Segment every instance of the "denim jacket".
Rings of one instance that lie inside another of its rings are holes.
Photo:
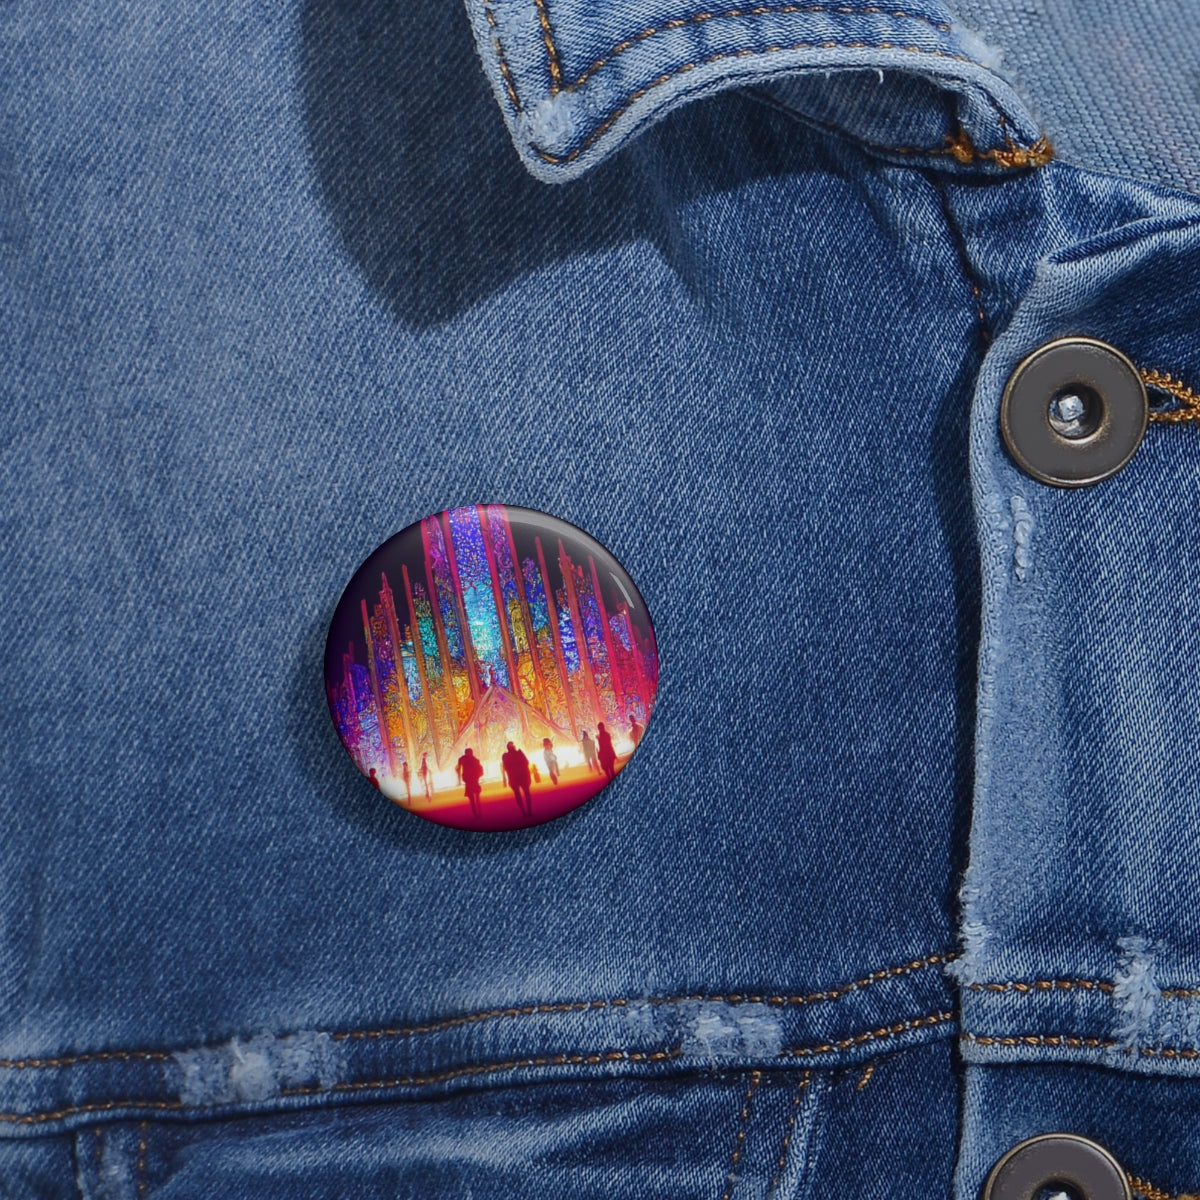
[[[9,2],[0,13],[0,622],[7,695],[0,756],[0,1193],[6,1200],[381,1197],[618,1200],[977,1197],[994,1162],[1024,1137],[1065,1130],[1106,1146],[1143,1200],[1200,1189],[1200,532],[1200,147],[1193,79],[1200,16],[1194,3],[798,2],[471,0],[462,8],[369,0]],[[630,768],[586,807],[532,830],[478,835],[426,824],[380,800],[338,746],[320,681],[325,632],[343,583],[374,546],[427,513],[486,501],[525,506],[574,522],[618,555],[651,607],[660,653],[658,705]],[[1149,392],[1149,428],[1126,467],[1094,486],[1060,488],[1031,477],[1005,448],[998,415],[1008,381],[1029,354],[1061,337],[1093,337],[1126,355]]]

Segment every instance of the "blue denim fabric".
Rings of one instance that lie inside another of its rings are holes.
[[[1051,134],[1059,160],[1196,192],[1200,183],[1200,147],[1195,136],[1197,94],[1193,85],[1193,66],[1200,56],[1200,21],[1194,4],[1184,0],[1168,3],[1131,3],[1126,0],[1041,0],[1034,6],[1003,0],[954,0],[955,14],[1000,52],[998,70],[1029,102],[1031,111]]]
[[[192,12],[146,0],[44,7],[18,0],[0,12],[0,514],[0,624],[9,693],[0,767],[0,1194],[11,1197],[650,1197],[952,1196],[972,1200],[991,1162],[1017,1138],[1056,1127],[1100,1137],[1139,1179],[1176,1192],[1200,1184],[1200,1144],[1188,1119],[1200,1046],[1195,888],[1197,543],[1190,527],[1198,448],[1189,424],[1154,423],[1130,466],[1098,487],[1062,493],[1022,476],[1002,451],[995,413],[1011,367],[1048,338],[1075,332],[1112,341],[1142,368],[1200,387],[1194,294],[1200,199],[1146,182],[1058,162],[991,48],[939,4],[692,11],[673,5],[578,6],[570,0],[408,10],[376,0],[312,0],[272,9],[232,0]],[[345,580],[374,546],[427,512],[487,500],[545,510],[588,530],[624,562],[654,614],[662,670],[655,717],[631,766],[586,808],[534,831],[477,836],[424,824],[380,801],[341,750],[327,715],[320,670],[326,627]]]

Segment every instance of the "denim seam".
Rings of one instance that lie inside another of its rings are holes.
[[[789,996],[742,993],[718,994],[700,993],[662,998],[616,998],[588,1001],[547,1003],[483,1011],[409,1027],[341,1031],[332,1033],[331,1038],[336,1041],[393,1038],[410,1038],[491,1020],[516,1018],[554,1013],[580,1012],[643,1003],[661,1006],[701,1002],[736,1004],[764,1004],[776,1007],[790,1007],[837,1000],[885,979],[899,977],[955,960],[956,954],[935,954],[872,972],[847,984],[806,995]],[[79,1055],[0,1061],[0,1069],[54,1069],[92,1062],[131,1060],[163,1061],[173,1058],[176,1052],[156,1050],[115,1050],[83,1053]]]
[[[378,1091],[404,1087],[417,1087],[516,1070],[563,1066],[598,1065],[617,1062],[652,1063],[680,1059],[684,1048],[676,1047],[653,1051],[612,1050],[599,1053],[568,1053],[463,1066],[436,1073],[282,1089],[278,1094],[280,1099],[351,1092]],[[203,1107],[186,1105],[182,1100],[141,1100],[134,1098],[90,1103],[39,1113],[0,1113],[0,1122],[21,1125],[33,1125],[64,1119],[73,1115],[127,1109],[161,1111],[181,1111],[190,1107],[199,1113]],[[836,1042],[788,1048],[778,1052],[776,1060],[811,1056],[849,1049],[868,1042],[893,1038],[908,1032],[955,1021],[954,1012],[943,1011],[858,1034]]]
[[[0,1060],[0,1069],[28,1070],[37,1069],[55,1069],[93,1062],[138,1060],[147,1061],[166,1061],[174,1056],[172,1052],[143,1050],[129,1050],[127,1051],[110,1051],[88,1052],[79,1055],[44,1058],[32,1058],[17,1060]]]
[[[780,1057],[803,1057],[844,1050],[872,1041],[893,1037],[912,1030],[938,1025],[955,1020],[955,1014],[950,1011],[942,1011],[927,1016],[915,1018],[886,1027],[862,1033],[836,1042],[807,1047],[788,1048],[780,1052]]]
[[[1175,378],[1171,374],[1154,369],[1140,368],[1139,375],[1145,385],[1165,392],[1181,403],[1183,407],[1169,410],[1150,410],[1149,421],[1169,423],[1178,423],[1200,421],[1200,395],[1181,381]]]
[[[937,194],[941,211],[953,244],[962,274],[973,296],[979,336],[985,350],[991,343],[992,335],[983,299],[983,290],[970,259],[966,241],[953,215],[947,191],[936,175],[930,172],[928,177]]]
[[[1200,1059],[1200,1050],[1190,1047],[1155,1046],[1131,1047],[1121,1040],[1060,1034],[985,1035],[962,1032],[959,1037],[964,1041],[984,1046],[1014,1047],[1019,1046],[1066,1046],[1072,1048],[1122,1049],[1127,1055],[1136,1053],[1141,1056],[1169,1059]]]
[[[140,1110],[169,1111],[181,1111],[187,1107],[182,1101],[144,1100],[113,1100],[65,1107],[51,1112],[41,1112],[28,1114],[0,1113],[0,1122],[18,1125],[34,1125],[63,1119],[79,1114],[97,1113],[126,1108],[134,1108]]]
[[[681,1045],[672,1048],[653,1051],[612,1050],[596,1053],[585,1054],[576,1052],[509,1060],[497,1063],[470,1064],[440,1072],[423,1075],[402,1076],[389,1079],[340,1082],[325,1086],[319,1085],[282,1089],[279,1094],[284,1097],[422,1086],[444,1082],[459,1078],[492,1074],[504,1071],[557,1066],[599,1065],[614,1062],[660,1062],[679,1058],[684,1054]]]
[[[612,1051],[590,1054],[567,1053],[494,1063],[469,1065],[434,1074],[406,1076],[391,1079],[343,1082],[324,1087],[318,1086],[281,1089],[278,1094],[281,1098],[354,1091],[377,1090],[433,1084],[460,1078],[535,1067],[594,1065],[617,1061],[654,1062],[680,1057],[683,1049],[678,1047],[669,1050],[651,1051]],[[135,1098],[98,1102],[61,1108],[52,1112],[26,1114],[0,1113],[0,1122],[15,1124],[35,1124],[62,1119],[80,1113],[110,1111],[120,1108],[161,1111],[179,1111],[190,1107],[180,1100],[140,1100]]]
[[[811,1081],[811,1070],[806,1070],[797,1087],[781,1143],[775,1173],[767,1189],[767,1196],[772,1196],[786,1168],[791,1141],[793,1137],[801,1103]]]
[[[1020,995],[1027,995],[1036,991],[1067,990],[1097,990],[1112,993],[1115,985],[1105,980],[1078,978],[1074,979],[1046,979],[1026,981],[1012,981],[988,983],[973,983],[966,985],[969,991],[1014,992]],[[1162,998],[1200,998],[1200,987],[1179,986],[1159,989]]]
[[[1155,1186],[1151,1183],[1126,1171],[1126,1177],[1131,1188],[1134,1192],[1142,1196],[1147,1200],[1197,1200],[1193,1193],[1182,1193],[1176,1196]]]
[[[762,1070],[754,1070],[750,1075],[738,1121],[738,1127],[722,1200],[730,1200],[738,1177],[738,1170],[743,1152],[749,1119],[754,1095],[762,1078]]]
[[[972,991],[1003,992],[1011,991],[1024,995],[1037,991],[1084,989],[1113,992],[1114,984],[1101,980],[1077,978],[1078,979],[1043,979],[1028,981],[1012,981],[988,983],[971,983],[966,986]]]
[[[873,1059],[868,1065],[855,1087],[856,1093],[864,1090],[869,1084],[875,1072],[877,1064]]]
[[[149,1123],[144,1120],[140,1123],[139,1130],[138,1156],[136,1162],[135,1173],[137,1196],[140,1197],[145,1195],[147,1184],[145,1173]]]
[[[549,68],[551,76],[551,94],[557,94],[562,88],[562,78],[559,54],[552,32],[545,0],[535,0],[544,44],[547,50]]]
[[[483,10],[490,29],[492,42],[497,56],[499,66],[510,102],[517,113],[522,111],[514,81],[499,39],[497,24],[491,5],[485,3]]]

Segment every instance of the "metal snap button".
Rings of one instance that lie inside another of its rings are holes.
[[[653,709],[659,671],[650,613],[631,578],[607,550],[582,530],[541,512],[498,504],[462,506],[432,515],[390,537],[355,573],[333,614],[325,653],[325,680],[331,715],[342,743],[369,782],[398,806],[438,824],[478,831],[514,830],[548,821],[584,803],[615,778],[638,747]]]
[[[984,1186],[981,1200],[1035,1200],[1055,1194],[1065,1195],[1072,1200],[1133,1200],[1126,1175],[1110,1153],[1093,1141],[1077,1135],[1053,1133],[1032,1137],[1012,1147],[993,1167]]]
[[[1001,401],[1000,427],[1010,454],[1025,472],[1042,482],[1063,488],[1092,485],[1118,472],[1132,458],[1144,436],[1148,418],[1148,402],[1145,387],[1134,365],[1118,350],[1093,338],[1071,337],[1048,342],[1024,359],[1010,376]]]

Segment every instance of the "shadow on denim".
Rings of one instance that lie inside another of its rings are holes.
[[[731,97],[696,106],[675,120],[711,121],[711,109],[737,105],[748,108],[746,142],[732,147],[716,138],[706,159],[670,162],[668,203],[659,166],[670,141],[654,133],[579,181],[561,189],[534,180],[519,161],[478,61],[466,18],[458,4],[406,7],[379,0],[309,0],[302,17],[302,73],[306,121],[315,168],[328,212],[349,253],[375,291],[400,321],[420,328],[446,322],[515,279],[563,259],[648,237],[687,281],[690,264],[677,259],[668,208],[691,196],[735,188],[758,174],[781,174],[806,151],[807,134],[780,144],[778,121]]]

